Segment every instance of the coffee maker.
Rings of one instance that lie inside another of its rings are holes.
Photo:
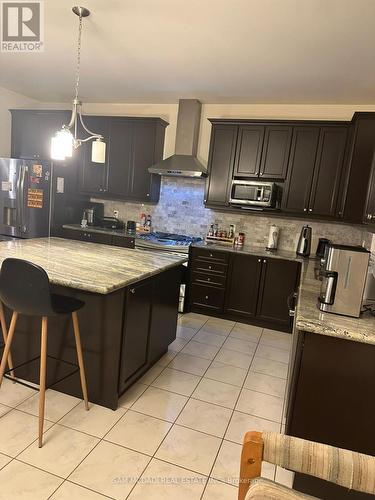
[[[321,272],[322,281],[320,295],[318,299],[319,308],[321,311],[359,318],[361,312],[363,296],[368,270],[370,252],[361,246],[355,246],[330,244],[326,247],[324,259],[324,268]]]

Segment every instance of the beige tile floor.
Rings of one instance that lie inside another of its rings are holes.
[[[183,500],[236,500],[241,443],[245,432],[249,430],[281,431],[283,406],[291,338],[288,334],[191,313],[180,317],[177,330],[177,338],[171,345],[168,353],[122,396],[118,410],[114,411],[94,405],[86,413],[81,400],[51,390],[47,391],[45,436],[43,449],[37,448],[37,394],[32,390],[5,380],[0,390],[0,499],[19,498],[23,500],[97,500],[101,499],[138,500],[178,499]],[[261,474],[287,485],[291,484],[292,477],[289,472],[265,463]]]

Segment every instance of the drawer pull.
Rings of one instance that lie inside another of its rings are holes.
[[[209,296],[206,295],[205,298],[207,301],[209,298]]]

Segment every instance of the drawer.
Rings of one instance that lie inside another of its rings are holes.
[[[226,278],[225,276],[217,275],[212,275],[204,273],[194,272],[192,278],[193,283],[204,285],[215,286],[225,288]]]
[[[75,240],[82,240],[82,231],[78,230],[63,228],[62,233],[63,238]]]
[[[228,262],[228,255],[227,253],[218,251],[210,250],[206,248],[192,248],[192,255],[193,259],[203,259],[217,262],[226,263]]]
[[[130,248],[135,248],[135,238],[130,236],[118,236],[114,235],[112,238],[112,245],[121,247]]]
[[[86,231],[82,231],[81,234],[81,240],[90,242],[103,244],[110,245],[112,244],[112,235],[105,234]]]
[[[222,311],[224,302],[224,289],[201,285],[194,283],[191,288],[191,304],[208,309],[218,311]]]
[[[199,259],[194,259],[192,265],[192,270],[196,272],[202,272],[212,274],[216,274],[220,275],[225,276],[227,272],[227,264],[223,264],[218,262],[210,261]]]

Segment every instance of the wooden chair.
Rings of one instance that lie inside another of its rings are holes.
[[[13,311],[8,335],[4,335],[6,328],[2,305],[0,312],[0,319],[2,324],[4,338],[6,342],[0,366],[0,388],[8,364],[11,373],[24,364],[14,367],[11,361],[10,352],[12,342],[16,327],[18,315],[40,316],[42,320],[41,331],[41,342],[39,392],[39,448],[43,443],[43,435],[45,404],[47,350],[48,316],[71,315],[73,324],[82,391],[86,410],[89,410],[87,388],[77,312],[85,303],[75,298],[51,293],[49,279],[44,269],[30,262],[20,259],[8,258],[3,261],[0,276],[0,299],[3,304]]]
[[[348,489],[370,494],[375,494],[375,457],[370,456],[294,437],[272,432],[263,433],[252,431],[245,434],[242,451],[238,500],[291,500],[316,498],[296,491],[269,480],[260,478],[262,461],[268,462],[293,471],[313,476],[339,485]]]

